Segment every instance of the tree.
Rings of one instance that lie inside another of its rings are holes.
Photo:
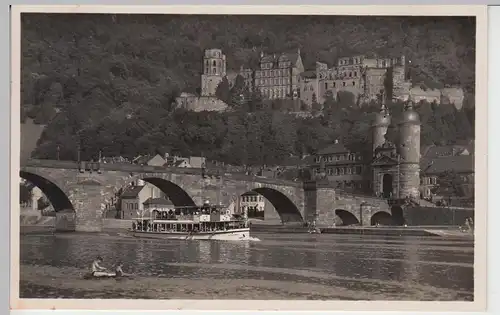
[[[448,198],[457,197],[464,197],[464,192],[462,187],[464,183],[460,175],[452,170],[448,170],[438,175],[437,180],[437,185],[430,191],[434,194]]]
[[[388,102],[392,101],[393,98],[394,80],[393,72],[394,70],[392,66],[387,69],[387,70],[384,77],[384,83],[383,81],[384,89],[385,101]]]
[[[220,83],[218,85],[215,92],[215,96],[227,104],[231,104],[231,99],[230,86],[228,81],[226,77],[224,77]]]
[[[19,187],[19,194],[20,192],[19,201],[21,203],[29,203],[31,202],[32,194],[32,186],[24,183],[21,183]]]

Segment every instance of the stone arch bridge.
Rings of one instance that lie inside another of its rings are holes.
[[[358,223],[362,225],[370,225],[374,216],[384,217],[380,212],[390,216],[391,212],[385,200],[367,196],[358,196],[341,192],[325,184],[314,182],[300,182],[230,173],[221,173],[192,168],[171,168],[125,164],[116,164],[78,163],[69,161],[29,160],[21,164],[20,177],[29,181],[40,188],[51,202],[58,214],[56,219],[75,223],[64,229],[92,232],[101,231],[106,207],[122,188],[139,178],[156,186],[164,192],[176,206],[191,205],[199,205],[206,199],[228,205],[241,195],[249,191],[254,191],[264,196],[273,205],[283,222],[292,222],[303,223],[315,219],[319,225],[332,225],[336,217],[347,223]]]

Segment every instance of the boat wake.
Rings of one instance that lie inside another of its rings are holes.
[[[228,241],[247,242],[260,242],[261,240],[259,238],[250,236],[241,237],[241,236],[236,237],[233,235],[219,235],[217,238],[217,240],[224,241]]]

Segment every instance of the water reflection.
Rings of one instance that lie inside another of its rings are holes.
[[[242,285],[253,279],[259,280],[317,284],[333,287],[337,286],[351,290],[396,294],[404,292],[410,295],[423,296],[422,291],[431,296],[437,292],[455,290],[473,295],[473,242],[409,237],[366,237],[354,235],[303,235],[263,234],[257,236],[263,241],[257,242],[193,241],[171,240],[103,239],[98,237],[78,236],[47,236],[25,235],[21,237],[21,265],[45,265],[57,267],[86,269],[97,255],[104,256],[104,265],[111,266],[118,261],[124,261],[126,271],[145,277],[187,279],[242,279]],[[27,293],[31,287],[27,285],[24,289]]]

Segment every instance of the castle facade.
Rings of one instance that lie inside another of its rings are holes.
[[[406,77],[407,63],[405,55],[392,58],[368,58],[364,55],[339,58],[335,66],[330,67],[325,63],[317,62],[314,70],[305,72],[300,50],[291,53],[267,54],[261,52],[258,67],[254,69],[242,66],[238,71],[226,71],[226,58],[221,49],[208,49],[204,51],[203,62],[203,70],[201,76],[201,95],[197,96],[192,94],[183,93],[177,102],[179,106],[195,111],[208,110],[226,110],[228,105],[217,99],[215,94],[218,86],[225,77],[232,87],[237,77],[241,75],[249,92],[258,91],[264,99],[272,100],[277,99],[293,99],[300,100],[310,107],[315,102],[323,104],[327,95],[337,98],[339,92],[345,91],[353,94],[356,102],[367,102],[378,99],[381,94],[387,94],[386,88],[387,80],[391,80],[393,99],[406,101],[412,94],[416,101],[440,102],[447,100],[454,103],[457,108],[461,107],[464,97],[463,89],[449,88],[438,90],[424,90],[419,87],[413,87],[410,81]]]

